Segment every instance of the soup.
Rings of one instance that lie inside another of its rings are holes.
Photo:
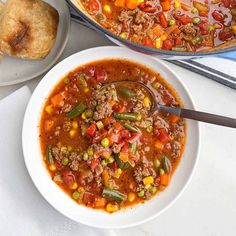
[[[236,34],[236,0],[193,0],[189,1],[185,0],[118,0],[111,1],[105,0],[81,0],[81,3],[87,12],[101,25],[113,33],[123,38],[148,47],[172,51],[183,52],[193,52],[210,49],[220,45],[225,42],[234,39]]]
[[[122,208],[143,202],[162,191],[170,184],[171,177],[183,153],[185,142],[185,121],[180,117],[160,112],[150,113],[152,100],[146,90],[134,83],[111,83],[117,81],[140,81],[152,89],[158,102],[165,105],[178,107],[182,105],[175,92],[160,75],[142,65],[125,60],[110,59],[93,62],[77,68],[64,77],[56,86],[45,102],[40,122],[40,143],[45,163],[53,181],[57,184],[73,199],[78,203],[96,209],[102,209],[110,213],[117,211]]]

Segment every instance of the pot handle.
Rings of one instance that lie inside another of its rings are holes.
[[[221,53],[223,54],[218,54],[217,57],[226,59],[236,61],[236,51],[231,51],[233,52]]]

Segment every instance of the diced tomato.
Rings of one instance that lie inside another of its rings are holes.
[[[120,103],[116,103],[113,107],[114,111],[119,112],[125,112],[126,110],[126,106],[124,104]]]
[[[116,162],[112,162],[114,163],[108,164],[108,167],[112,169],[114,171],[116,171],[118,168],[118,166]]]
[[[126,129],[124,129],[119,132],[120,133],[120,137],[123,139],[126,139],[130,137],[130,132]]]
[[[90,205],[94,203],[95,199],[95,195],[91,193],[87,192],[86,191],[83,195],[83,201],[86,205]]]
[[[159,137],[158,135],[159,140],[163,143],[167,143],[170,139],[169,135],[168,134],[165,129],[160,129],[159,132]]]
[[[46,132],[50,131],[53,127],[54,125],[54,121],[52,120],[45,120],[44,127]]]
[[[145,39],[144,37],[143,45],[149,47],[153,47],[153,42],[150,38],[146,37]]]
[[[173,46],[173,42],[169,39],[167,39],[163,41],[162,49],[163,48],[165,50],[171,50]]]
[[[229,8],[231,3],[231,0],[221,0],[221,1],[226,8]]]
[[[93,137],[95,135],[96,129],[96,125],[95,124],[91,124],[88,128],[86,132],[88,136],[89,135],[91,137]]]
[[[129,148],[128,144],[126,144],[122,147],[121,152],[125,153],[124,152],[128,153],[129,152]]]
[[[73,173],[71,172],[73,171],[68,170],[64,170],[62,173],[62,178],[64,183],[68,186],[74,183],[75,181],[75,177]]]
[[[132,133],[130,138],[127,139],[127,140],[128,143],[132,143],[138,140],[140,136],[140,134],[136,133]]]
[[[200,23],[198,24],[200,25],[198,25],[202,35],[207,35],[209,33],[208,28],[208,22],[204,22],[204,21]]]
[[[184,25],[191,23],[192,23],[192,18],[185,14],[181,15],[175,15],[175,18],[178,20]]]
[[[183,45],[183,39],[182,41],[181,37],[177,37],[175,40],[175,45],[178,46],[176,45],[180,46],[178,45]]]
[[[213,19],[214,18],[216,20],[221,22],[224,21],[224,17],[225,18],[223,13],[219,11],[215,10],[212,12]]]
[[[223,30],[219,32],[219,39],[222,41],[224,41],[232,37],[233,36],[233,32],[230,30]]]
[[[95,168],[96,168],[99,163],[99,159],[97,158],[98,159],[93,159],[89,165],[93,171]]]
[[[113,133],[108,134],[108,137],[110,145],[115,144],[113,143],[118,143],[120,139],[120,134],[118,133],[111,132]]]
[[[161,24],[163,28],[167,28],[168,26],[168,22],[164,13],[160,13],[159,16],[160,24]]]
[[[100,10],[99,9],[99,2],[98,4],[97,0],[89,0],[89,4],[88,4],[90,9],[96,11]]]
[[[98,83],[99,82],[104,82],[107,78],[107,74],[105,70],[104,70],[99,69],[95,71],[95,77]]]

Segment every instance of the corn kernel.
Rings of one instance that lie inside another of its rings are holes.
[[[81,118],[85,120],[86,118],[85,112],[83,112],[81,116]]]
[[[117,172],[119,175],[122,174],[122,169],[118,168],[117,171]]]
[[[160,37],[158,37],[157,39],[156,37],[155,43],[155,47],[158,49],[160,49],[162,45],[162,41]]]
[[[90,91],[88,87],[86,87],[85,89],[84,87],[84,92],[87,93]]]
[[[62,146],[60,150],[62,151],[60,152],[67,151],[67,147],[63,146]]]
[[[67,149],[70,153],[73,149],[72,146],[68,146]]]
[[[236,33],[236,25],[232,25],[234,26],[231,26],[231,27],[233,31],[235,35]]]
[[[72,188],[74,190],[78,188],[78,186],[76,182],[73,183],[69,186],[71,190]]]
[[[120,35],[121,38],[126,39],[127,39],[127,33],[126,32],[122,32]]]
[[[70,130],[70,132],[69,133],[71,138],[72,138],[76,135],[76,131],[74,130]]]
[[[106,3],[103,7],[104,12],[108,14],[111,14],[111,7],[107,4]]]
[[[52,114],[53,110],[52,106],[50,105],[49,105],[45,107],[45,111],[49,114]]]
[[[51,172],[52,171],[56,171],[56,167],[55,164],[50,164],[49,168]]]
[[[129,202],[133,202],[134,201],[136,196],[135,193],[129,193],[128,196],[128,200]]]
[[[174,3],[174,8],[178,8],[182,5],[181,4],[179,1],[175,0]]]
[[[153,176],[147,176],[149,177],[145,177],[143,180],[144,185],[149,185],[153,183],[154,181],[154,180]]]
[[[151,103],[150,99],[147,97],[145,97],[143,101],[144,103],[145,108],[146,107],[150,107]]]
[[[119,210],[118,206],[119,205],[115,204],[108,203],[106,206],[106,211],[110,213],[114,212]]]
[[[73,121],[72,123],[72,127],[75,129],[79,128],[78,127],[78,122],[77,121]]]

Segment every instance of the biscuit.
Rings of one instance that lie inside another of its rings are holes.
[[[45,58],[50,52],[55,42],[56,37],[57,33],[57,29],[59,20],[59,14],[53,7],[46,3],[40,0],[8,0],[3,9],[0,24],[0,51],[10,56],[14,56],[26,59],[36,60]]]

